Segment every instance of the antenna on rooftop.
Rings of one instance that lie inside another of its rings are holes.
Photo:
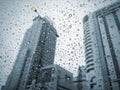
[[[37,15],[41,17],[36,8],[34,7],[32,7],[31,10],[37,13]]]

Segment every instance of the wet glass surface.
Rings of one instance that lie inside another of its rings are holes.
[[[5,84],[6,80],[12,69],[15,61],[26,30],[31,27],[33,18],[34,18],[38,15],[31,10],[32,6],[36,7],[38,12],[42,17],[47,16],[53,21],[54,27],[55,27],[57,31],[59,36],[57,39],[57,43],[55,52],[55,59],[54,63],[59,65],[63,67],[73,73],[75,77],[77,75],[78,67],[85,64],[84,60],[85,60],[84,50],[83,37],[83,17],[87,14],[91,13],[91,12],[103,7],[116,1],[118,0],[0,0],[0,87]],[[114,26],[111,26],[112,29],[114,29]],[[28,44],[30,43],[32,42],[28,42]]]

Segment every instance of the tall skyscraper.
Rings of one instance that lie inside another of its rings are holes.
[[[39,72],[39,68],[40,68],[47,65],[53,64],[54,60],[54,56],[56,43],[56,37],[58,37],[56,30],[53,26],[52,22],[47,17],[43,18],[42,18],[39,16],[35,18],[34,17],[33,24],[30,29],[28,29],[24,37],[23,41],[21,45],[21,47],[12,71],[8,78],[8,79],[5,86],[5,90],[25,90],[25,89],[27,85],[31,85],[37,78]]]
[[[116,2],[118,3],[115,3],[106,7],[96,11],[93,13],[89,15],[86,15],[83,20],[84,26],[84,36],[85,54],[86,60],[87,79],[89,82],[89,90],[120,90],[120,2]]]

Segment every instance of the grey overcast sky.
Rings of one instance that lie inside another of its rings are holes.
[[[24,36],[24,34],[28,28],[32,25],[32,19],[38,15],[32,11],[30,10],[33,6],[37,8],[38,11],[42,17],[47,16],[53,21],[55,28],[56,28],[59,35],[60,36],[57,41],[56,51],[55,58],[55,63],[58,64],[76,75],[77,73],[78,66],[85,65],[84,51],[83,38],[83,27],[82,20],[85,15],[90,13],[98,9],[113,3],[114,2],[119,1],[117,0],[0,0],[0,87],[5,84],[5,82],[8,76],[11,71],[13,66],[20,47],[20,45]]]

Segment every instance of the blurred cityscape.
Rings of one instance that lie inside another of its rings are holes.
[[[27,30],[25,34],[18,54],[14,65],[12,70],[7,79],[6,83],[2,86],[1,90],[120,90],[120,4],[119,0],[118,2],[112,4],[95,11],[83,17],[83,26],[85,54],[85,65],[79,67],[77,71],[79,72],[75,78],[72,73],[59,65],[58,65],[54,63],[54,59],[56,47],[57,38],[61,37],[59,36],[57,32],[52,21],[49,17],[41,17],[35,8],[31,8],[39,15],[33,19],[33,23],[31,27]],[[71,68],[73,67],[68,67]]]

